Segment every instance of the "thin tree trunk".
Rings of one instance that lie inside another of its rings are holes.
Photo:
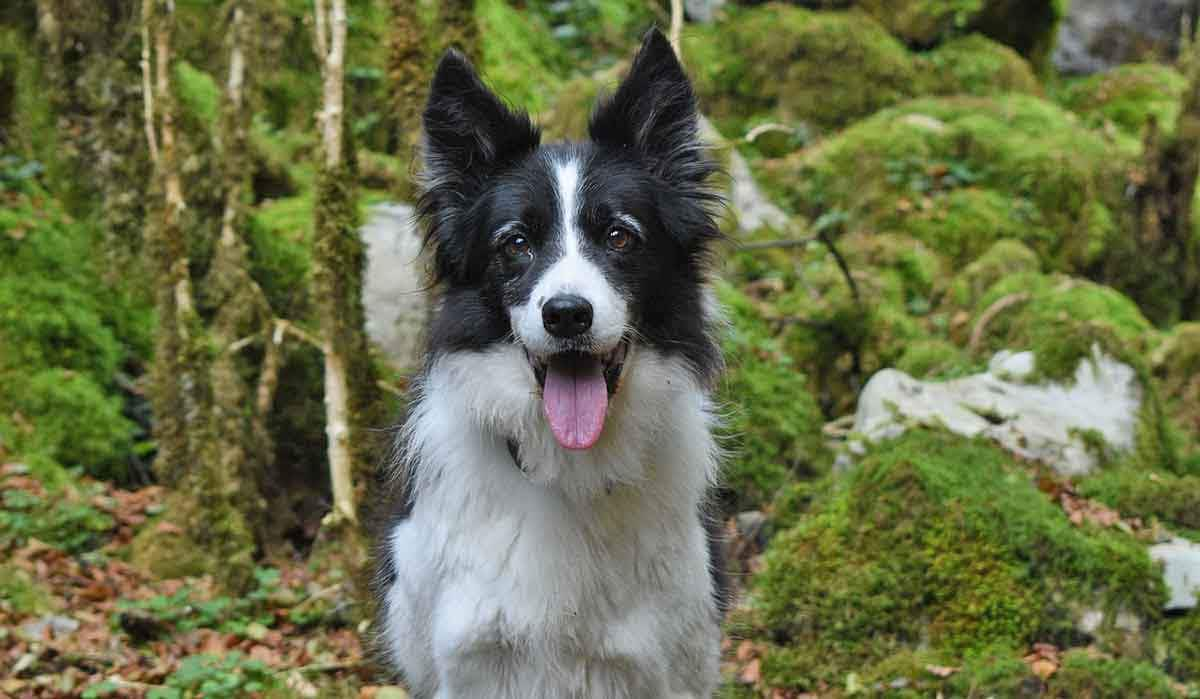
[[[154,207],[147,223],[146,241],[152,252],[157,316],[151,397],[155,416],[154,430],[158,448],[155,467],[160,479],[167,485],[177,485],[195,456],[189,437],[190,427],[198,417],[194,371],[189,353],[189,317],[194,311],[188,265],[186,238],[180,219],[186,206],[178,167],[174,118],[175,105],[170,86],[171,38],[174,19],[174,3],[157,0],[142,0],[142,34],[153,46],[154,89],[146,93],[147,138],[154,160],[154,176],[151,188]],[[144,48],[143,53],[149,66],[149,54]]]
[[[356,463],[355,443],[363,440],[361,426],[364,385],[374,383],[366,348],[361,300],[361,287],[364,253],[356,228],[353,183],[345,159],[344,88],[344,67],[346,36],[346,0],[314,0],[316,39],[323,79],[323,107],[319,114],[323,149],[314,216],[314,279],[324,356],[327,447],[333,502],[333,519],[353,523],[357,521],[354,473],[366,471],[365,465]]]

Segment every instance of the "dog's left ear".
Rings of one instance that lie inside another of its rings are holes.
[[[598,105],[589,123],[590,136],[595,142],[616,147],[634,149],[649,160],[655,172],[670,182],[678,184],[699,184],[712,173],[712,166],[705,155],[698,136],[696,100],[692,87],[667,38],[656,28],[652,28],[646,35],[628,74],[613,95]]]

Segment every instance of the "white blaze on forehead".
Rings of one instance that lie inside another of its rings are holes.
[[[625,301],[597,266],[584,255],[585,239],[580,227],[581,188],[582,180],[581,163],[577,157],[551,162],[558,208],[558,225],[553,229],[558,237],[557,246],[548,246],[544,254],[550,254],[557,247],[562,256],[546,269],[524,305],[509,309],[514,331],[521,342],[535,354],[550,354],[558,350],[558,340],[545,331],[542,319],[542,304],[558,294],[574,294],[586,299],[593,306],[593,321],[591,336],[599,353],[613,349],[624,335],[628,316],[628,309]]]

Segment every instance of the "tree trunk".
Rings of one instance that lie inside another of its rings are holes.
[[[199,412],[196,357],[190,356],[191,332],[196,329],[188,263],[186,238],[181,219],[185,204],[177,159],[174,123],[175,104],[170,85],[171,37],[174,19],[173,3],[156,0],[143,0],[143,38],[152,49],[155,60],[143,66],[145,84],[153,84],[153,89],[145,92],[146,114],[151,120],[147,130],[148,146],[154,155],[154,176],[150,185],[152,209],[147,221],[146,242],[151,251],[158,325],[155,332],[155,354],[151,371],[152,383],[150,394],[155,417],[154,433],[158,447],[155,466],[160,481],[169,486],[177,486],[197,456],[191,443],[190,433],[200,418]]]
[[[404,162],[411,162],[414,154],[420,127],[421,111],[429,79],[424,39],[417,13],[417,4],[411,0],[391,0],[392,12],[389,41],[388,72],[393,129],[388,141]],[[415,193],[411,177],[404,176],[395,195],[401,200],[410,201]]]
[[[314,0],[317,51],[321,62],[323,82],[323,107],[319,114],[323,146],[314,215],[313,273],[324,355],[327,449],[333,498],[332,521],[356,522],[359,516],[354,477],[371,471],[367,432],[379,402],[373,367],[369,355],[362,301],[362,282],[365,265],[365,250],[358,232],[353,173],[348,165],[344,108],[344,67],[346,32],[345,0],[331,0],[327,9],[325,0]]]
[[[1147,314],[1157,322],[1200,319],[1200,242],[1197,238],[1193,210],[1193,202],[1200,170],[1200,60],[1191,46],[1184,46],[1183,65],[1188,81],[1174,133],[1162,134],[1152,122],[1145,138],[1142,174],[1135,193],[1136,217],[1136,247],[1139,252],[1133,259],[1144,260],[1149,266],[1141,269],[1151,293],[1145,294],[1152,302]]]

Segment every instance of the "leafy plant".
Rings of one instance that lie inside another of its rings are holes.
[[[198,596],[194,588],[186,586],[169,595],[157,595],[144,600],[123,600],[118,603],[117,614],[135,611],[146,615],[178,632],[184,632],[202,628],[215,629],[225,633],[244,635],[251,624],[269,626],[275,621],[267,604],[268,599],[280,589],[280,575],[278,570],[271,568],[259,568],[254,571],[256,586],[251,592],[241,597],[218,596],[205,599]]]
[[[187,699],[193,697],[203,697],[207,699],[233,699],[255,694],[281,689],[283,685],[270,666],[260,661],[248,658],[239,652],[235,651],[222,656],[203,654],[186,657],[181,661],[177,670],[167,677],[163,685],[148,689],[145,699]],[[119,682],[105,681],[91,686],[81,694],[84,699],[93,699],[114,695],[123,687]]]
[[[109,515],[95,508],[70,490],[65,497],[44,498],[24,490],[14,488],[5,491],[0,499],[0,547],[19,545],[32,538],[71,553],[78,553],[95,547],[101,537],[113,528],[114,522]]]

